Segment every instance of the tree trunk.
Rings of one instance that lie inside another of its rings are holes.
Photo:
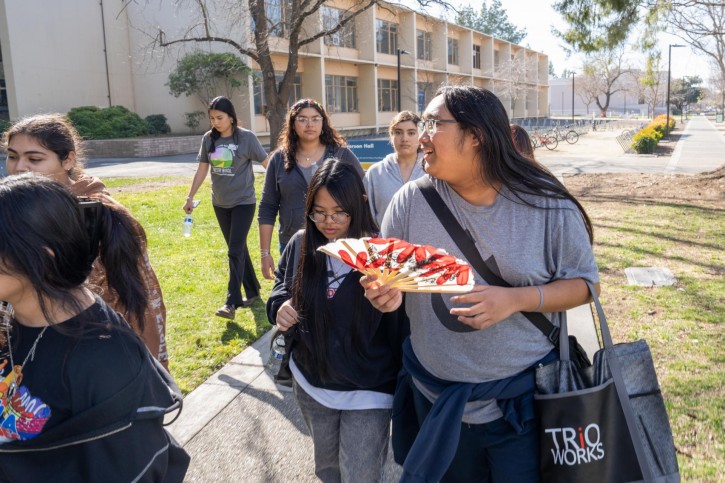
[[[283,128],[286,119],[287,109],[286,104],[278,103],[274,106],[267,106],[269,107],[266,113],[267,120],[269,124],[270,140],[270,152],[276,148],[278,143],[279,135]]]

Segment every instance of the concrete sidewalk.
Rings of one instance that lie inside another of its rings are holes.
[[[236,357],[185,398],[182,414],[168,429],[190,454],[192,459],[186,482],[315,482],[312,443],[292,392],[280,392],[264,368],[264,362],[268,359],[271,334],[271,330]],[[568,324],[591,357],[598,347],[589,304],[568,311]],[[390,453],[385,471],[385,483],[398,481],[401,469],[393,461]]]
[[[717,126],[705,116],[695,116],[683,124],[678,123],[676,133],[680,133],[679,139],[671,156],[625,154],[615,139],[622,132],[616,131],[592,132],[582,135],[576,144],[570,145],[563,141],[559,142],[557,147],[553,152],[541,147],[535,151],[536,158],[558,176],[598,173],[644,173],[693,174],[714,170],[725,163],[725,125]]]

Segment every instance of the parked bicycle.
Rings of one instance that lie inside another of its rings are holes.
[[[565,132],[561,132],[558,125],[553,128],[552,133],[558,140],[564,140],[570,144],[575,144],[579,139],[579,134],[575,130],[568,128],[569,130]]]
[[[541,134],[537,131],[535,129],[531,134],[532,141],[534,145],[534,148],[538,148],[540,146],[544,146],[550,150],[554,150],[558,146],[558,142],[557,137],[546,134]]]

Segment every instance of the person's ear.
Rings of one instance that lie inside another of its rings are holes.
[[[67,156],[61,163],[62,166],[65,171],[69,171],[72,169],[76,162],[76,154],[74,151],[70,151]]]
[[[472,142],[472,146],[475,148],[479,149],[481,146],[481,142],[480,142],[478,137],[472,132],[467,133],[471,136]]]

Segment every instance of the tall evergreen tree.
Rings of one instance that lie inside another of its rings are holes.
[[[526,28],[520,29],[510,22],[507,12],[502,6],[500,0],[494,0],[489,8],[484,0],[482,3],[480,12],[476,12],[471,6],[464,7],[457,14],[455,21],[458,24],[515,44],[519,44],[527,35]]]

